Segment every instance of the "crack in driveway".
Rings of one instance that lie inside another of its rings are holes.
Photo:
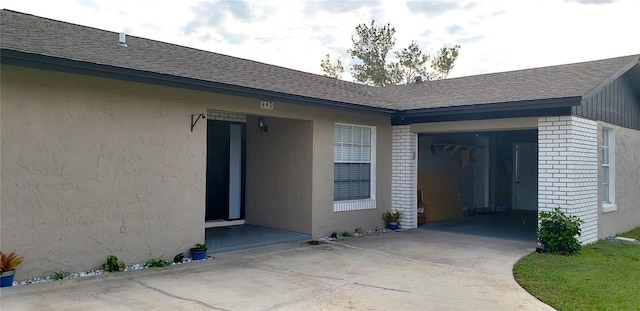
[[[353,284],[355,285],[372,288],[385,290],[386,291],[393,291],[406,293],[410,293],[410,291],[398,289],[391,288],[378,286],[365,284],[361,283],[354,282]]]
[[[229,311],[231,310],[216,307],[201,301],[189,298],[178,296],[165,291],[154,287],[147,284],[141,281],[140,281],[132,279],[130,280],[146,288],[157,292],[170,297],[177,299],[196,303],[203,306],[213,310],[225,311]]]

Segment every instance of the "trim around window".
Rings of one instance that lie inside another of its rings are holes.
[[[602,202],[602,213],[612,212],[617,210],[617,206],[615,202],[615,137],[613,129],[609,128],[603,127],[601,131],[601,157],[600,168],[601,172],[600,185],[600,190]]]
[[[376,209],[376,130],[375,126],[369,126],[341,123],[335,123],[334,128],[334,212],[350,211],[372,209]]]

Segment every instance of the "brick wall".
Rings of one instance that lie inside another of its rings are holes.
[[[246,123],[246,115],[242,113],[238,113],[225,111],[220,111],[211,109],[207,109],[207,118],[213,120],[225,121]]]
[[[577,216],[584,221],[580,241],[584,244],[597,241],[598,193],[598,139],[597,122],[573,116],[562,116],[560,117],[545,117],[539,118],[538,129],[538,197],[539,211],[550,211],[556,207],[560,207],[565,213]]]
[[[417,187],[416,176],[416,171],[417,167],[416,163],[417,133],[411,133],[408,125],[402,126],[393,126],[392,133],[392,191],[391,198],[392,210],[396,209],[403,213],[400,224],[402,229],[415,228],[417,225],[416,210],[417,203],[416,192]]]

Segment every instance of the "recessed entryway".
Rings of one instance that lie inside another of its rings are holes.
[[[219,111],[208,111],[207,134],[207,165],[205,231],[205,239],[210,252],[237,249],[310,238],[311,228],[311,184],[312,150],[312,121],[261,116]]]

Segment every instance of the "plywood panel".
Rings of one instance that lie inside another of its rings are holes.
[[[418,189],[422,191],[425,208],[425,217],[427,222],[451,219],[462,217],[462,211],[460,198],[459,194],[460,190],[460,182],[458,172],[423,172],[418,174]]]

